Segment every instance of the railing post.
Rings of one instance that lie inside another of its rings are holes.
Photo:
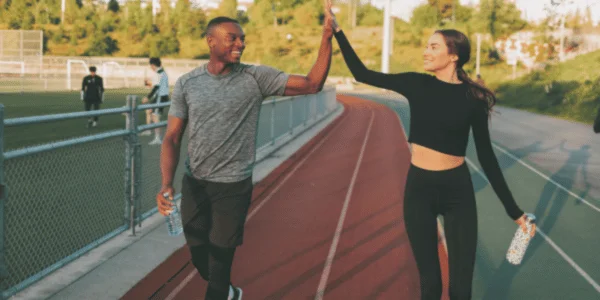
[[[132,185],[132,203],[134,203],[135,210],[135,214],[139,227],[141,228],[142,219],[141,216],[141,200],[140,196],[141,186],[141,166],[142,168],[141,159],[141,145],[139,141],[138,128],[138,113],[137,109],[138,97],[137,95],[132,95],[132,104],[131,102],[132,110],[131,124],[132,132],[132,143],[134,151],[133,156],[133,162],[131,179]]]
[[[275,109],[276,103],[275,99],[273,100],[272,100],[271,119],[271,144],[274,145],[275,143],[275,132],[274,134],[275,126]]]
[[[132,166],[133,162],[132,158],[134,154],[133,143],[133,132],[134,128],[131,126],[134,113],[135,113],[132,101],[132,96],[127,94],[126,99],[129,110],[127,113],[126,124],[126,129],[129,133],[125,138],[125,168],[124,172],[125,188],[125,213],[124,217],[125,223],[132,231],[132,235],[135,236],[135,223],[134,213],[135,211],[131,196],[132,190]]]
[[[4,105],[0,103],[0,276],[1,282],[9,276],[6,263],[5,239],[6,241],[5,230],[5,203],[7,199],[7,194],[5,182],[4,165],[4,123]],[[3,291],[0,287],[0,299],[4,299],[3,295]]]
[[[306,126],[308,122],[309,113],[309,109],[310,97],[306,96],[304,97],[303,98],[303,102],[305,103],[304,108],[305,108],[304,119],[304,126]]]
[[[293,135],[293,119],[293,111],[294,97],[290,97],[289,100],[289,131],[290,135]]]

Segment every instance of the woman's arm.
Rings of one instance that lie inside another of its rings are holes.
[[[482,102],[477,104],[477,110],[474,115],[472,125],[474,140],[476,147],[478,159],[484,172],[488,179],[492,187],[504,206],[506,212],[512,220],[518,220],[524,213],[517,205],[508,187],[492,147],[488,124],[488,117],[484,110],[487,104],[480,100],[476,100]]]
[[[357,55],[347,39],[343,31],[340,30],[333,33],[339,45],[345,61],[349,69],[356,81],[373,86],[394,91],[403,95],[411,100],[415,92],[422,92],[425,88],[424,84],[426,79],[433,76],[422,73],[414,72],[408,72],[388,74],[370,70],[366,67]]]
[[[339,30],[334,33],[334,35],[338,43],[344,59],[351,73],[357,81],[363,83],[381,88],[393,90],[394,83],[398,84],[395,79],[396,74],[387,74],[370,70],[366,67],[357,55],[347,39],[343,31]]]

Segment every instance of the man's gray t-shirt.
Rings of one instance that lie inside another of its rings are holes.
[[[208,72],[205,64],[180,77],[176,82],[172,95],[169,115],[187,120],[188,141],[188,157],[186,163],[187,172],[197,179],[218,182],[234,182],[246,179],[252,174],[255,161],[257,126],[262,101],[268,96],[283,95],[289,75],[272,67],[264,66],[256,66],[239,63],[228,73],[223,75],[215,75]]]

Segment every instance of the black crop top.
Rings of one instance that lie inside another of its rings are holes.
[[[335,35],[346,63],[353,76],[359,82],[394,91],[401,94],[407,98],[410,106],[410,129],[408,142],[418,144],[443,153],[458,156],[465,156],[470,130],[472,128],[478,159],[495,192],[501,200],[508,215],[514,220],[522,216],[523,212],[517,205],[507,185],[492,147],[488,126],[487,102],[467,97],[468,86],[464,84],[455,84],[444,82],[431,75],[413,72],[390,74],[381,73],[367,69],[356,54],[343,32],[339,31]]]

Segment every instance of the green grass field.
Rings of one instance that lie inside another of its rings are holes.
[[[109,130],[125,129],[125,117],[119,114],[99,116],[99,127],[86,129],[87,118],[80,118],[41,124],[36,124],[5,128],[4,152],[29,146],[102,132]],[[67,92],[12,93],[2,94],[0,101],[4,106],[5,118],[13,118],[84,111],[84,104],[79,97],[79,91]],[[145,89],[119,89],[117,90],[106,90],[105,99],[100,108],[116,108],[126,105],[126,95],[138,95],[139,101],[149,91]],[[139,122],[145,122],[145,114],[141,111],[138,118]],[[166,117],[167,107],[164,114]]]
[[[126,142],[123,137],[115,137],[26,156],[5,160],[5,179],[8,190],[4,213],[6,258],[9,277],[1,283],[2,291],[11,288],[35,274],[47,268],[91,243],[125,225],[125,152]],[[5,152],[19,148],[125,128],[125,116],[117,115],[101,116],[98,128],[86,128],[86,118],[5,128]],[[0,102],[5,106],[5,118],[11,118],[83,111],[83,103],[79,99],[79,92],[63,92],[3,94]],[[156,207],[154,198],[160,187],[160,171],[159,166],[160,146],[147,144],[154,136],[140,136],[141,149],[140,212],[144,213]],[[143,96],[147,90],[108,90],[102,108],[124,107],[126,95],[133,94]],[[183,143],[181,159],[176,178],[181,179],[187,143]],[[145,124],[144,113],[140,111],[138,124]],[[181,182],[175,182],[175,188],[179,191]]]
[[[596,51],[575,58],[560,64],[549,66],[545,70],[533,72],[514,81],[508,81],[498,84],[496,89],[500,105],[512,107],[542,114],[549,115],[587,124],[592,123],[600,105],[600,76],[597,71],[600,67],[600,51]],[[547,93],[544,87],[552,83],[552,87]]]

